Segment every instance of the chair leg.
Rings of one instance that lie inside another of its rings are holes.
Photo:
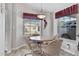
[[[32,53],[28,53],[23,56],[28,56],[29,54],[33,54]]]

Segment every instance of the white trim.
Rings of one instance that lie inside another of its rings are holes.
[[[22,44],[24,45],[19,46],[8,51],[6,52],[8,53],[12,53],[10,52],[15,51],[21,49],[21,48],[26,46],[26,44]]]

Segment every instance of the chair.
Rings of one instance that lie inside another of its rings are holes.
[[[57,36],[56,34],[53,38],[53,40],[58,40],[59,38],[58,34]]]
[[[43,51],[42,55],[52,56],[56,56],[59,55],[60,50],[62,43],[63,40],[55,40],[51,42],[47,47],[43,49]]]
[[[32,54],[32,47],[30,43],[30,39],[29,36],[24,36],[25,41],[26,39],[26,43],[27,51],[28,51],[25,55],[25,56],[31,54]]]
[[[34,47],[32,43],[34,42],[31,42],[29,37],[25,37],[26,41],[26,44],[28,48],[28,52],[29,50],[30,52],[25,54],[25,56],[32,55],[36,55],[40,53],[40,51],[36,48],[38,47]],[[35,46],[36,46],[36,45],[35,44]]]

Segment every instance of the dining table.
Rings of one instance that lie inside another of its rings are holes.
[[[34,44],[36,48],[33,49],[33,55],[34,53],[39,54],[43,53],[43,50],[41,50],[49,44],[47,43],[53,41],[53,39],[48,39],[42,38],[39,36],[33,36],[31,37],[30,38],[31,44]],[[33,47],[33,46],[32,45],[32,47]]]
[[[42,50],[42,45],[48,45],[48,41],[49,42],[53,41],[53,39],[46,39],[42,38],[39,36],[33,36],[29,38],[31,39],[30,40],[33,44],[37,44],[37,49],[38,47],[41,52]]]

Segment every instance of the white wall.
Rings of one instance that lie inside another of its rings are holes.
[[[79,37],[77,35],[79,35],[79,3],[78,6],[78,14],[76,15],[77,19],[76,24],[77,22],[76,26],[76,37],[77,45],[79,41]],[[78,53],[78,55],[79,55],[79,54]]]
[[[5,15],[4,10],[3,11],[3,13],[1,13],[1,7],[0,8],[0,56],[3,55],[4,55],[4,50],[5,46],[4,48],[5,42]],[[4,5],[3,3],[3,9],[4,9]],[[1,3],[0,5],[1,6]]]
[[[78,46],[79,40],[79,13],[77,15],[76,27],[76,45]],[[78,57],[79,56],[79,52],[77,52]],[[79,9],[77,10],[79,11]],[[77,47],[77,48],[78,48],[78,47]]]
[[[77,35],[79,35],[79,14],[77,14],[77,19],[76,24],[77,22],[76,27],[76,35]],[[79,41],[79,37],[77,36],[76,37],[77,45]]]
[[[5,50],[7,50],[11,49],[12,45],[12,41],[11,43],[12,39],[12,4],[6,4],[5,7],[6,11],[5,22],[6,26],[5,24],[5,38],[6,36],[5,41],[6,39],[5,43],[6,47],[5,45]]]
[[[58,19],[55,18],[55,12],[53,12],[53,34],[54,36],[58,34],[57,32],[58,28],[57,30],[58,23]]]
[[[43,33],[42,31],[43,35],[43,38],[49,38],[49,39],[53,37],[53,13],[51,13],[47,12],[46,14],[45,12],[46,18],[45,20],[47,21],[47,25],[45,29],[43,29]]]
[[[77,15],[77,19],[76,24],[77,22],[76,27],[76,43],[78,46],[79,40],[79,13]],[[77,52],[78,57],[79,56],[79,52]],[[79,7],[78,10],[79,11]]]

